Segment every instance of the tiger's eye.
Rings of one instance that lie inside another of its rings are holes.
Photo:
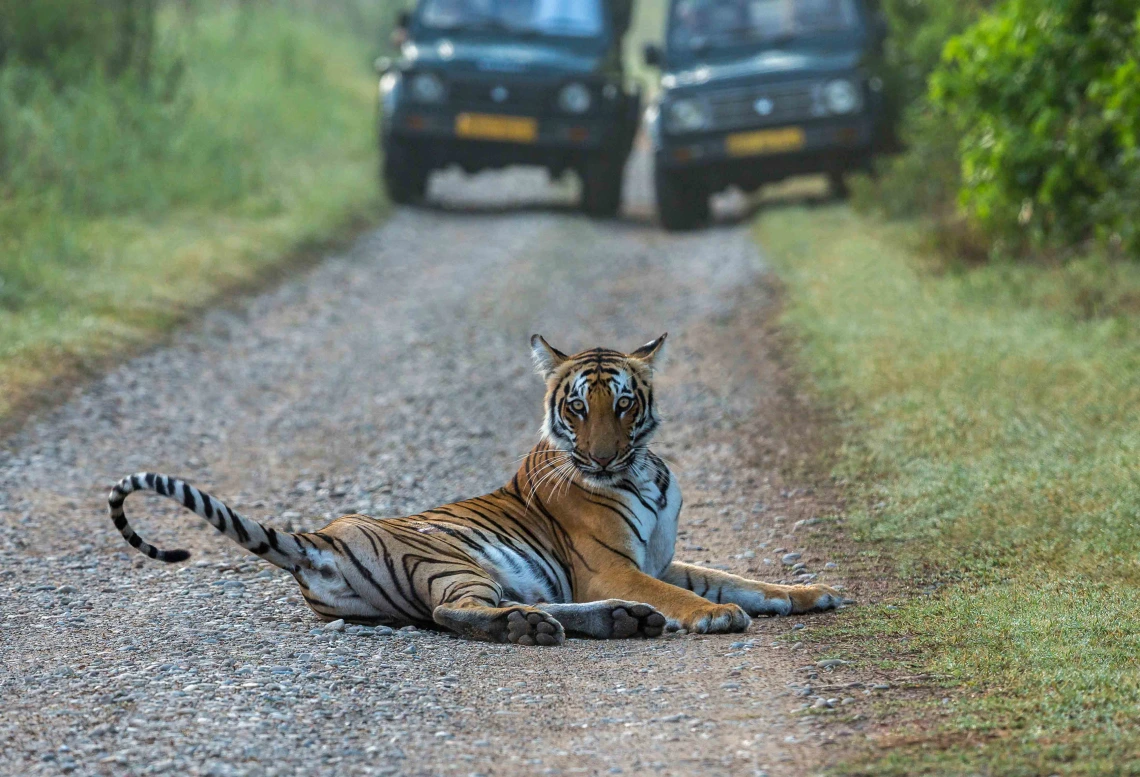
[[[623,411],[628,410],[632,406],[633,402],[631,398],[627,397],[621,397],[618,401],[616,406],[619,411]]]
[[[575,413],[580,415],[584,413],[586,409],[585,403],[579,399],[575,399],[569,403],[570,410]]]

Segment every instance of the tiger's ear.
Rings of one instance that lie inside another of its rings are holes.
[[[536,371],[545,378],[549,378],[552,373],[563,363],[568,359],[567,355],[554,348],[540,335],[533,334],[530,341]]]
[[[659,369],[663,365],[665,352],[665,343],[667,336],[666,332],[656,339],[642,346],[629,354],[630,358],[635,359],[642,362],[653,370]]]

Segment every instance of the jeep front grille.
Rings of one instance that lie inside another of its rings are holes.
[[[820,94],[822,84],[816,81],[742,88],[712,93],[708,98],[711,111],[711,126],[717,129],[729,129],[741,127],[790,124],[828,115]]]
[[[455,108],[487,111],[530,112],[539,112],[549,108],[557,91],[549,85],[512,82],[508,83],[489,81],[451,81],[449,92],[449,101]]]

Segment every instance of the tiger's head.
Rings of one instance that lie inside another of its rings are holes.
[[[666,334],[630,353],[597,348],[569,356],[552,347],[538,334],[531,338],[532,351],[537,371],[547,380],[543,437],[556,448],[566,452],[575,468],[587,484],[597,487],[612,486],[630,474],[635,474],[647,455],[648,443],[659,423],[654,403],[652,380],[655,367],[662,363]]]

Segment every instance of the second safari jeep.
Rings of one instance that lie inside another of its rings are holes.
[[[648,129],[655,149],[655,186],[661,223],[668,229],[695,228],[709,219],[709,195],[733,184],[749,191],[794,175],[826,172],[838,194],[844,191],[844,173],[869,167],[882,116],[882,81],[874,75],[872,63],[881,46],[885,26],[869,0],[672,0],[664,50],[649,45],[646,50],[647,62],[662,68],[660,97],[649,111]]]
[[[420,0],[414,12],[404,20],[406,35],[401,57],[381,78],[383,180],[392,199],[403,204],[423,198],[430,170],[457,164],[468,172],[517,164],[547,167],[553,177],[572,169],[582,178],[582,209],[595,216],[612,216],[620,209],[623,171],[640,118],[640,93],[626,90],[620,44],[630,20],[631,0]]]

